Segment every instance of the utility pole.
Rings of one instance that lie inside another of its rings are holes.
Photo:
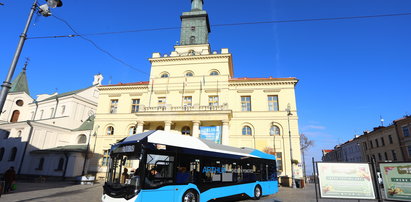
[[[24,43],[27,38],[27,33],[34,13],[37,7],[37,0],[34,0],[34,2],[31,8],[30,13],[26,22],[26,24],[22,33],[20,36],[20,39],[18,44],[11,64],[9,68],[8,75],[7,73],[6,79],[1,86],[2,88],[0,92],[0,111],[3,111],[4,104],[8,93],[11,87],[11,80],[13,76],[15,69],[21,53]]]

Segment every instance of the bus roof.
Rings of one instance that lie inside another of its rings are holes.
[[[249,148],[240,148],[217,144],[212,141],[204,140],[197,138],[176,133],[159,130],[152,130],[127,137],[114,146],[119,146],[129,144],[137,143],[146,138],[149,143],[165,145],[183,148],[208,152],[212,152],[225,154],[230,155],[241,156],[245,158],[249,157],[275,160],[275,156],[265,153],[255,149]]]

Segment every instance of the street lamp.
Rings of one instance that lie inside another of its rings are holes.
[[[4,104],[8,93],[10,88],[11,88],[11,82],[10,82],[12,78],[18,61],[25,41],[27,38],[27,34],[33,15],[36,10],[44,16],[46,17],[51,15],[49,8],[61,7],[62,5],[62,1],[60,0],[46,0],[47,4],[46,4],[39,6],[37,4],[37,0],[34,0],[34,2],[32,6],[22,34],[20,35],[20,39],[17,46],[11,65],[10,65],[8,73],[5,80],[1,86],[2,88],[0,94],[0,112],[3,111]]]
[[[292,116],[290,104],[288,103],[286,110],[287,112],[288,125],[289,135],[290,149],[290,153],[291,169],[291,174],[292,178],[291,176],[292,182],[292,188],[296,188],[294,178],[294,172],[293,161],[292,144],[291,134],[290,123],[290,116]]]

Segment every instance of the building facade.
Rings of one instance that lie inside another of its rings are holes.
[[[12,87],[6,99],[4,110],[0,117],[0,173],[4,173],[9,167],[13,166],[19,175],[70,177],[78,176],[82,174],[85,166],[85,155],[93,122],[92,116],[95,112],[97,107],[98,93],[97,85],[101,83],[96,80],[102,80],[101,75],[96,75],[95,80],[92,86],[82,89],[60,94],[55,93],[50,95],[46,94],[38,95],[36,100],[30,96],[26,75],[26,70],[24,69],[13,82]]]
[[[290,140],[293,151],[293,159],[301,163],[300,144],[295,94],[295,87],[298,81],[296,78],[235,78],[232,55],[226,47],[219,52],[211,50],[208,40],[208,34],[210,30],[207,12],[202,9],[203,3],[199,0],[193,0],[191,12],[183,12],[180,45],[176,45],[170,54],[153,53],[150,59],[151,68],[149,81],[100,86],[100,94],[95,122],[97,129],[95,152],[100,154],[93,164],[100,165],[91,170],[100,173],[104,173],[106,169],[108,153],[111,144],[129,135],[149,130],[159,130],[174,131],[181,134],[202,138],[204,128],[215,128],[219,132],[216,138],[216,142],[237,147],[248,147],[262,150],[273,147],[277,155],[280,175],[291,175]],[[295,165],[296,174],[301,174],[301,170]]]
[[[334,162],[371,162],[372,158],[377,162],[387,162],[410,161],[411,153],[411,139],[410,135],[411,125],[411,116],[406,116],[397,120],[396,120],[390,125],[385,127],[383,126],[375,127],[372,132],[366,131],[360,136],[356,136],[355,138],[337,146],[332,151],[323,154],[323,161]]]

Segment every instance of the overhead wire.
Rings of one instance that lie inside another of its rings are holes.
[[[82,35],[78,32],[65,20],[61,18],[54,15],[51,15],[55,18],[59,20],[65,24],[69,29],[73,31],[76,35],[85,40],[94,46],[95,48],[104,53],[113,59],[122,64],[134,70],[144,74],[146,75],[150,75],[144,71],[137,68],[125,62],[119,58],[115,56],[108,51],[102,48],[96,43],[92,40]],[[63,36],[55,36],[55,38],[61,37]]]
[[[245,22],[220,24],[211,25],[211,27],[237,26],[244,25],[264,24],[283,23],[307,22],[324,21],[332,21],[341,20],[356,19],[377,18],[386,17],[407,16],[411,15],[411,13],[396,13],[392,14],[369,15],[365,16],[350,16],[342,17],[320,18],[299,19],[291,20],[277,20],[267,21]],[[128,30],[108,32],[101,32],[85,34],[75,34],[55,36],[30,37],[27,39],[33,39],[54,38],[72,37],[83,36],[89,36],[108,35],[119,34],[139,32],[158,31],[169,30],[190,29],[192,27],[164,27],[162,28],[154,28],[142,29]]]

